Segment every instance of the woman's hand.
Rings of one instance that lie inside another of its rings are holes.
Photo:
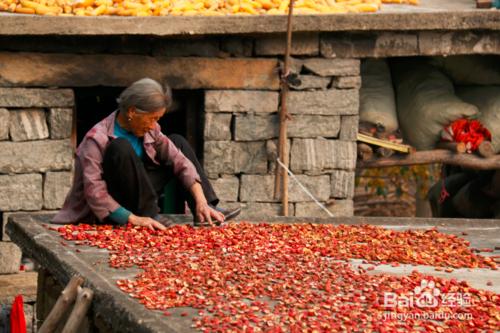
[[[215,210],[208,205],[206,201],[199,203],[197,201],[196,208],[196,217],[200,224],[207,224],[211,226],[213,226],[214,225],[213,220],[214,219],[219,222],[219,224],[224,222],[224,215],[221,213]]]
[[[150,229],[154,231],[156,229],[162,230],[166,230],[166,227],[157,221],[149,217],[144,217],[131,214],[129,217],[128,222],[134,225],[139,226],[147,227]]]

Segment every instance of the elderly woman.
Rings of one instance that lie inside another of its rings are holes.
[[[157,81],[146,78],[137,81],[123,91],[118,99],[119,109],[95,125],[85,136],[78,148],[75,166],[74,182],[61,211],[53,219],[54,223],[98,222],[118,224],[130,223],[134,225],[164,229],[158,206],[158,199],[168,181],[175,177],[181,185],[176,192],[182,203],[187,202],[194,216],[195,222],[212,224],[212,219],[221,222],[238,214],[239,210],[228,212],[214,208],[219,201],[192,149],[183,137],[178,135],[164,136],[157,122],[167,111],[171,103],[170,89],[164,89]]]

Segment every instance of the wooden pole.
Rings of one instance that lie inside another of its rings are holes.
[[[372,147],[367,144],[363,143],[357,143],[357,154],[359,159],[365,161],[369,160],[373,158],[373,151]]]
[[[458,153],[465,153],[467,149],[465,143],[461,142],[457,143],[458,142],[444,141],[443,142],[439,142],[436,147],[440,149],[445,149]]]
[[[487,158],[491,157],[495,155],[495,151],[491,142],[489,141],[484,141],[479,145],[478,150],[478,154],[483,157]]]
[[[283,72],[281,78],[280,113],[280,125],[278,149],[279,154],[278,155],[283,164],[288,167],[289,161],[287,145],[287,121],[289,118],[287,111],[287,99],[289,87],[288,84],[288,77],[290,69],[290,58],[292,39],[292,28],[293,6],[294,0],[290,0],[289,5],[289,10],[287,24],[287,37]],[[288,216],[288,173],[280,167],[279,164],[276,164],[276,172],[275,181],[274,196],[277,200],[281,186],[282,216]]]
[[[78,291],[78,287],[83,283],[84,279],[79,276],[73,276],[67,285],[64,289],[47,317],[38,331],[38,333],[51,333],[55,331],[59,323],[64,315],[75,300],[77,296]]]
[[[73,309],[61,333],[76,333],[83,320],[85,317],[92,300],[93,296],[93,290],[86,288],[82,288],[79,292]]]
[[[398,166],[417,165],[439,163],[460,166],[470,169],[481,170],[487,170],[500,169],[500,154],[489,158],[482,158],[478,156],[470,154],[458,154],[448,150],[438,149],[439,150],[424,151],[416,152],[412,154],[404,155],[400,155],[368,161],[357,161],[357,168],[376,168]]]

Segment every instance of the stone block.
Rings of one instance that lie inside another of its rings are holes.
[[[264,91],[227,90],[217,91],[206,91],[205,96],[205,112],[240,112],[263,113],[270,113],[278,111],[278,100],[279,96],[278,92]]]
[[[298,115],[293,117],[293,120],[288,122],[288,128],[287,133],[289,137],[301,137],[305,138],[316,137],[337,137],[340,130],[340,117],[336,116],[306,115]],[[240,141],[246,141],[265,140],[279,137],[279,115],[265,116],[242,115],[235,118],[235,140]]]
[[[72,107],[74,104],[74,95],[72,89],[38,89],[16,88],[0,88],[0,107],[14,107],[19,108],[42,107]]]
[[[65,199],[72,185],[72,172],[46,172],[44,180],[44,187],[43,191],[44,197],[44,209],[57,209],[62,207]]]
[[[326,170],[337,169],[354,170],[356,165],[356,157],[357,155],[355,142],[347,141],[319,139],[293,139],[291,151],[291,170],[296,173],[308,172],[309,173],[317,173]]]
[[[240,192],[240,201],[245,202],[251,201],[254,202],[270,202],[279,201],[274,199],[274,175],[241,175]]]
[[[42,175],[38,174],[23,174],[19,175],[0,175],[0,211],[32,210],[41,210],[43,202],[42,191]]]
[[[231,128],[230,130],[232,114],[227,114],[205,113],[204,135],[204,139],[209,140],[218,141],[231,140]]]
[[[304,61],[304,67],[309,71],[315,74],[323,77],[328,76],[351,76],[360,74],[360,60],[356,59],[334,59],[312,58]]]
[[[279,115],[264,116],[249,114],[247,115],[239,115],[235,117],[234,139],[238,141],[249,141],[264,140],[278,137],[279,129]]]
[[[291,85],[291,88],[295,90],[304,90],[321,89],[325,89],[330,85],[331,79],[332,78],[326,77],[322,77],[314,75],[305,75],[305,74],[299,76],[300,84],[295,85]]]
[[[205,141],[204,165],[205,169],[210,178],[217,178],[222,174],[247,173],[257,173],[255,174],[267,173],[267,153],[264,141],[258,142],[240,142],[218,141]]]
[[[360,76],[341,76],[337,77],[332,78],[332,85],[330,85],[334,88],[341,89],[358,89],[360,88],[362,83],[361,78]]]
[[[48,138],[49,134],[46,117],[46,113],[44,110],[36,109],[23,109],[21,110],[10,111],[9,130],[10,136],[12,141],[17,141],[38,140]]]
[[[322,56],[328,58],[354,58],[377,57],[402,56],[413,56],[419,54],[417,33],[403,32],[379,32],[375,33],[335,33],[323,35],[320,41],[320,51]]]
[[[73,110],[70,108],[51,108],[49,111],[49,116],[48,120],[50,135],[50,139],[65,139],[71,137],[73,122]]]
[[[331,192],[330,196],[334,198],[353,198],[354,194],[355,182],[355,171],[335,170],[331,174]]]
[[[282,205],[279,203],[271,203],[249,202],[245,202],[240,204],[242,209],[241,213],[237,219],[242,220],[244,219],[257,221],[261,220],[265,222],[268,218],[282,215]],[[288,215],[293,217],[294,213],[294,203],[289,203]]]
[[[494,32],[487,32],[483,31],[479,32],[471,31],[455,31],[446,33],[442,32],[423,31],[418,34],[419,48],[419,52],[424,55],[450,55],[473,54],[500,54],[500,37],[498,33]]]
[[[154,42],[152,50],[153,56],[183,57],[184,56],[215,57],[218,56],[220,52],[218,40],[211,38],[176,39],[169,39],[161,38],[163,39],[158,39]]]
[[[313,202],[306,202],[302,203],[295,203],[295,216],[300,217],[329,217],[329,215],[320,207],[315,203]],[[336,217],[352,217],[354,213],[353,202],[352,200],[334,200],[333,202],[325,204],[325,207]]]
[[[1,240],[4,241],[8,241],[11,239],[10,238],[6,232],[6,224],[8,223],[8,219],[12,216],[26,214],[28,213],[26,212],[3,212],[2,215],[2,235]],[[54,216],[57,212],[57,210],[52,211],[42,210],[40,211],[33,211],[27,212],[30,214],[54,214]]]
[[[304,175],[296,175],[296,177],[301,184],[319,201],[325,201],[329,199],[330,195],[330,177],[327,175],[314,176]],[[288,188],[289,194],[289,201],[294,202],[301,202],[312,201],[311,197],[307,194],[295,180],[289,177],[289,184]]]
[[[274,185],[275,179],[274,175],[242,175],[241,179],[240,196],[240,200],[244,202],[274,202],[279,200],[274,200]],[[296,175],[297,178],[307,190],[308,190],[319,200],[327,200],[330,196],[330,177],[327,175],[318,176]],[[299,202],[312,200],[300,187],[293,179],[289,179],[289,202]]]
[[[227,141],[205,141],[204,148],[204,169],[208,176],[212,178],[217,178],[221,174],[233,174],[235,170],[234,167],[234,147],[231,142]]]
[[[232,56],[251,57],[253,52],[253,40],[245,38],[228,36],[224,36],[220,41],[220,47],[221,51],[226,53]]]
[[[0,242],[0,274],[9,274],[18,273],[20,268],[22,252],[18,246],[11,242]]]
[[[238,201],[239,183],[239,178],[232,176],[227,176],[216,179],[210,181],[220,201],[230,202],[234,202]]]
[[[359,127],[359,116],[341,116],[341,121],[339,138],[340,140],[349,141],[356,141],[357,139],[357,135]]]
[[[0,151],[3,152],[0,156],[0,173],[19,173],[40,172],[64,170],[70,170],[73,162],[73,149],[70,140],[45,140],[41,141],[13,142],[0,142]]]
[[[305,115],[295,115],[292,121],[288,121],[288,136],[292,138],[297,137],[303,138],[322,137],[333,138],[338,137],[340,129],[340,116]]]
[[[332,89],[324,91],[290,91],[287,103],[289,114],[307,114],[330,115],[357,115],[359,110],[359,91],[356,89]]]
[[[9,138],[9,122],[10,114],[8,110],[4,108],[0,108],[0,124],[2,124],[0,127],[0,140],[8,140]]]
[[[319,52],[319,33],[295,33],[293,37],[292,49],[291,50],[291,55],[317,55]],[[255,51],[256,55],[271,56],[282,55],[285,53],[286,41],[285,35],[273,35],[271,36],[265,36],[258,38],[255,42]]]
[[[264,174],[268,172],[267,157],[266,144],[263,140],[259,142],[232,142],[234,155],[233,159],[234,161],[234,171],[237,173]]]

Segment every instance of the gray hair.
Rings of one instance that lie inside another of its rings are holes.
[[[172,103],[172,96],[170,87],[166,84],[163,88],[161,84],[154,80],[149,78],[143,78],[133,83],[122,92],[117,100],[120,112],[126,112],[131,107],[135,107],[141,111],[149,112],[153,112],[163,108],[169,108]]]

